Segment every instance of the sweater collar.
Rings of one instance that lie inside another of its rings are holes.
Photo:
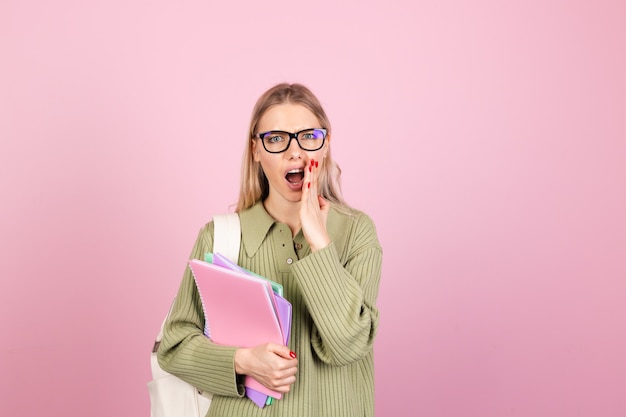
[[[275,221],[267,212],[264,207],[263,203],[260,199],[257,203],[248,209],[239,213],[242,231],[242,239],[248,257],[252,257],[257,251],[273,225],[274,225]]]

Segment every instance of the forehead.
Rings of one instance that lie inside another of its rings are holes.
[[[258,131],[261,132],[272,130],[280,130],[294,132],[309,128],[320,127],[320,124],[316,116],[307,108],[298,104],[286,103],[273,106],[268,109],[259,120],[258,127]]]

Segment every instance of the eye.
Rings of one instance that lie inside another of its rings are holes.
[[[323,131],[317,129],[314,129],[306,131],[300,133],[299,138],[301,140],[316,140],[323,139],[324,136]]]
[[[285,141],[286,140],[284,136],[284,135],[279,134],[272,132],[267,132],[263,137],[263,139],[266,143],[271,144],[280,143]]]

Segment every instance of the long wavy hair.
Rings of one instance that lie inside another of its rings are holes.
[[[269,183],[260,164],[254,160],[253,151],[253,141],[255,137],[258,123],[267,110],[273,106],[286,103],[302,105],[311,111],[317,118],[322,128],[327,130],[327,141],[331,136],[331,124],[317,97],[306,86],[296,83],[292,84],[282,83],[276,85],[268,90],[259,98],[254,107],[251,118],[247,141],[242,161],[240,192],[236,209],[237,213],[252,206],[260,200],[264,200],[269,195]],[[350,208],[342,197],[340,180],[341,170],[337,163],[332,160],[329,143],[325,159],[319,177],[319,191],[322,196],[341,211],[349,211]]]

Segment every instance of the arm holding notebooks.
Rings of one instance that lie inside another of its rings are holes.
[[[297,359],[287,346],[275,343],[267,343],[249,348],[242,348],[217,344],[206,338],[203,332],[205,321],[202,309],[202,301],[190,269],[186,268],[176,301],[165,328],[163,341],[159,350],[159,363],[163,369],[178,376],[202,390],[219,395],[240,396],[244,395],[243,375],[249,375],[271,390],[281,393],[288,392],[290,385],[294,382],[297,368]],[[192,259],[204,259],[206,253],[212,249],[212,240],[213,224],[209,223],[200,231],[190,257]],[[199,354],[206,359],[199,367],[192,367],[187,357]],[[189,309],[189,303],[195,308]]]

